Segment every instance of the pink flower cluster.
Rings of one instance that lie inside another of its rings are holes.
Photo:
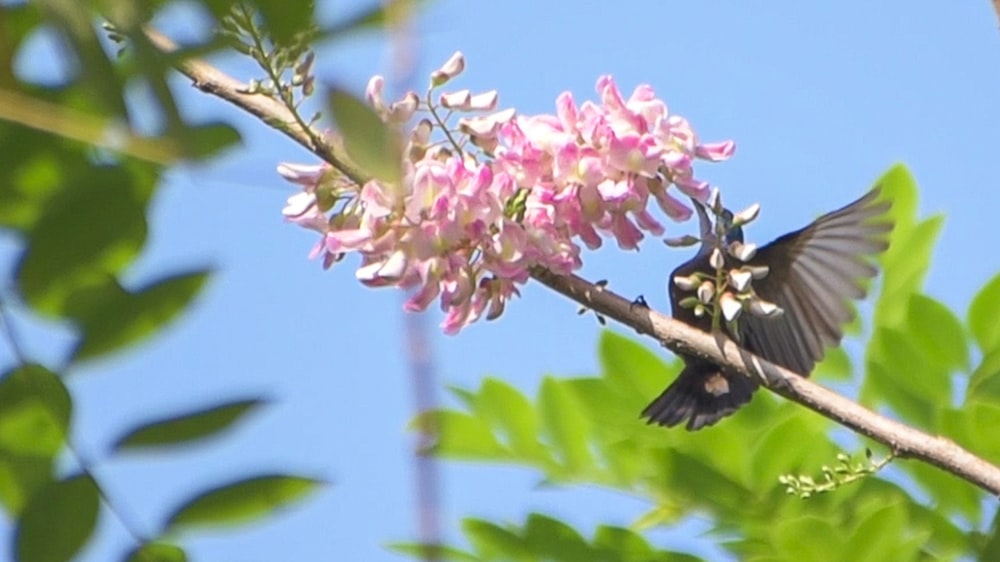
[[[600,100],[577,106],[569,92],[558,96],[556,115],[516,116],[512,110],[460,118],[454,128],[440,115],[494,110],[496,92],[474,95],[465,90],[441,94],[437,104],[430,103],[432,91],[462,71],[465,61],[458,53],[431,76],[431,87],[424,102],[412,91],[395,103],[384,103],[381,77],[372,78],[367,93],[368,100],[388,124],[408,122],[418,110],[429,114],[411,129],[403,178],[398,186],[373,179],[361,186],[351,184],[328,166],[281,165],[278,172],[305,189],[290,199],[283,213],[288,220],[323,234],[313,256],[323,255],[326,267],[352,251],[362,255],[357,278],[367,286],[394,286],[414,291],[404,307],[410,311],[422,311],[437,299],[446,314],[442,328],[451,334],[482,317],[496,318],[537,266],[565,275],[581,267],[579,240],[591,249],[602,245],[602,235],[613,237],[621,248],[634,249],[647,232],[660,236],[664,229],[649,211],[651,197],[668,217],[678,221],[689,218],[692,210],[668,190],[673,185],[683,194],[705,201],[709,185],[695,178],[692,165],[696,159],[723,161],[733,153],[734,143],[701,144],[685,118],[670,114],[649,86],[639,86],[626,101],[610,76],[601,77],[596,84]]]

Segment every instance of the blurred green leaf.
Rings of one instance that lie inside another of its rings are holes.
[[[286,44],[293,40],[295,35],[304,31],[313,25],[314,18],[315,0],[255,0],[255,4],[260,11],[268,31],[277,44]]]
[[[74,179],[75,184],[66,186],[46,204],[46,210],[29,234],[28,244],[17,271],[18,287],[25,299],[39,312],[57,316],[62,314],[67,303],[76,292],[86,287],[104,283],[108,275],[118,272],[134,258],[145,241],[147,229],[145,214],[151,184],[145,185],[122,167],[93,167],[90,172]]]
[[[72,408],[72,402],[69,394],[59,377],[39,364],[28,364],[10,371],[0,381],[0,449],[21,456],[30,457],[53,458],[62,449],[67,437]]]
[[[207,269],[166,276],[134,292],[125,290],[113,280],[103,285],[78,292],[71,307],[66,310],[80,322],[82,330],[81,338],[74,352],[74,360],[88,359],[111,352],[144,339],[152,335],[186,309],[203,288],[211,273]]]
[[[188,558],[184,550],[177,546],[171,544],[160,542],[145,543],[139,548],[131,552],[125,562],[187,562]]]
[[[542,383],[538,399],[544,434],[566,468],[574,472],[581,472],[594,465],[587,441],[589,423],[581,411],[577,400],[560,381],[547,376]]]
[[[897,326],[905,322],[910,297],[922,288],[924,278],[929,268],[933,248],[943,223],[943,217],[938,215],[921,222],[908,233],[893,231],[890,247],[884,255],[882,293],[876,303],[876,323],[884,325]]]
[[[783,560],[826,560],[832,554],[844,552],[846,539],[844,535],[845,529],[839,529],[832,524],[830,520],[812,515],[806,515],[794,518],[775,520],[771,526],[772,530],[771,535],[775,550]]]
[[[486,460],[501,460],[509,457],[506,449],[501,445],[484,420],[467,413],[448,410],[436,410],[418,415],[412,425],[424,432],[438,436],[432,448],[434,453],[445,457]]]
[[[500,526],[484,520],[470,518],[462,521],[462,530],[476,551],[486,560],[534,560],[531,553],[517,534]]]
[[[54,480],[54,459],[49,457],[16,455],[6,451],[0,450],[0,501],[12,519],[16,518],[22,511],[28,500],[43,486]]]
[[[96,526],[99,508],[99,492],[96,484],[89,476],[79,475],[64,480],[48,484],[32,497],[18,521],[15,540],[16,559],[20,562],[63,562],[71,560],[90,538]]]
[[[342,135],[346,151],[353,161],[372,176],[390,184],[398,185],[402,177],[402,157],[403,143],[398,131],[384,122],[374,110],[361,100],[343,90],[331,88],[328,97],[328,106]]]
[[[973,372],[969,380],[969,387],[966,398],[967,401],[973,398],[978,398],[986,400],[995,400],[1000,399],[1000,348],[984,356],[979,365]]]
[[[5,156],[6,171],[0,175],[0,225],[27,232],[46,210],[50,198],[61,189],[63,184],[87,166],[80,151],[65,150],[57,138],[29,128],[12,125],[0,126],[0,150]]]
[[[994,512],[993,519],[988,534],[985,535],[981,543],[978,547],[977,560],[985,562],[985,561],[1000,560],[1000,511]]]
[[[241,142],[241,137],[238,131],[232,126],[226,123],[218,122],[205,124],[191,125],[182,130],[182,145],[185,156],[200,160],[205,160],[220,156],[222,152],[233,147]]]
[[[976,342],[984,355],[1000,350],[1000,297],[1000,273],[994,277],[976,294],[971,303],[967,314],[969,327]]]
[[[213,436],[229,428],[266,402],[259,399],[247,399],[223,403],[209,408],[146,423],[131,430],[117,440],[113,448],[118,451],[132,449],[183,444]]]
[[[432,545],[410,542],[395,542],[385,545],[388,549],[403,555],[423,560],[433,560],[443,562],[476,562],[482,559],[474,555],[461,550],[457,548],[445,545]]]
[[[948,371],[931,361],[926,348],[922,347],[913,337],[915,330],[907,331],[880,327],[870,344],[869,349],[871,360],[884,366],[884,373],[898,386],[906,388],[929,405],[950,405],[950,398],[952,394],[951,383]]]
[[[882,502],[872,502],[879,504],[878,508],[865,515],[860,517],[854,528],[854,532],[850,534],[844,550],[841,554],[844,560],[855,562],[881,562],[889,560],[900,561],[915,559],[917,548],[911,543],[905,551],[902,544],[908,534],[906,527],[906,514],[905,507],[896,502],[885,506]]]
[[[283,475],[265,475],[242,480],[208,490],[187,501],[168,518],[168,530],[184,529],[196,527],[229,526],[256,520],[288,506],[316,489],[322,483],[316,480],[299,476]]]
[[[939,301],[924,295],[919,294],[911,296],[906,325],[915,344],[922,353],[923,357],[932,362],[944,371],[950,372],[956,369],[966,370],[969,366],[969,354],[968,345],[962,324],[952,311]]]
[[[475,399],[475,412],[480,418],[488,421],[494,434],[498,434],[504,438],[513,452],[523,457],[541,460],[545,458],[545,452],[538,440],[539,424],[531,403],[515,388],[497,378],[487,378]]]
[[[853,373],[851,360],[846,351],[843,347],[836,347],[827,349],[823,358],[816,366],[813,371],[812,377],[817,379],[826,378],[836,380],[846,380],[850,378]]]
[[[594,559],[590,547],[584,537],[566,523],[538,513],[530,513],[524,531],[524,539],[526,547],[532,551],[537,558],[548,559],[577,560],[581,561]]]
[[[904,470],[911,475],[924,489],[931,496],[938,511],[945,515],[953,515],[957,513],[968,520],[976,520],[981,516],[982,496],[978,488],[969,485],[952,475],[926,463],[905,463]],[[993,421],[1000,421],[999,417]]]
[[[661,358],[640,343],[609,330],[603,330],[598,345],[598,355],[602,375],[608,383],[609,389],[622,395],[625,399],[634,402],[640,409],[658,396],[678,373],[674,370],[667,367]]]

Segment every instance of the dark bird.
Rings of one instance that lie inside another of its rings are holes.
[[[755,251],[744,243],[739,214],[734,224],[732,212],[721,210],[714,226],[705,207],[696,201],[701,233],[701,246],[696,256],[672,271],[668,284],[673,318],[709,333],[712,328],[711,302],[717,303],[714,264],[723,261],[723,271],[735,270],[721,289],[730,291],[720,309],[738,315],[735,322],[720,322],[727,335],[753,354],[807,377],[828,346],[838,345],[843,336],[842,326],[855,316],[851,300],[865,297],[865,282],[878,272],[870,260],[888,248],[888,236],[893,224],[886,215],[891,203],[879,200],[879,187],[841,209],[823,215],[804,228],[782,236]],[[738,373],[730,373],[712,362],[681,354],[685,366],[678,378],[641,413],[649,422],[671,427],[686,421],[687,430],[697,430],[731,414],[750,400],[759,383]],[[738,295],[733,295],[745,282],[750,284]]]

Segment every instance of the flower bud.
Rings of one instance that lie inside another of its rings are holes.
[[[697,296],[699,301],[706,304],[711,303],[715,293],[715,285],[711,280],[706,280],[697,288]]]
[[[753,205],[735,214],[734,214],[732,223],[734,227],[739,227],[748,224],[758,217],[760,210],[760,206],[758,203],[754,203]]]
[[[745,244],[737,241],[730,244],[728,250],[729,254],[741,262],[745,262],[751,259],[755,256],[757,249],[756,244],[750,243]]]
[[[473,95],[470,100],[469,107],[470,110],[483,111],[491,111],[495,109],[498,102],[498,92],[495,90],[490,90],[479,94]]]
[[[727,291],[720,298],[720,304],[723,317],[727,322],[731,322],[737,318],[742,310],[742,303],[734,297],[732,293]]]
[[[689,247],[697,244],[700,240],[699,238],[691,235],[684,235],[684,236],[672,238],[666,238],[662,240],[668,247]]]
[[[433,88],[444,84],[459,74],[464,70],[465,63],[463,54],[457,50],[442,66],[431,74],[431,84]]]
[[[471,106],[471,94],[469,89],[459,91],[442,93],[439,99],[439,102],[442,107],[449,109],[455,109],[465,111],[469,110]]]
[[[675,285],[682,290],[687,291],[691,291],[698,287],[700,280],[697,276],[691,275],[693,276],[676,276],[672,279]]]
[[[753,315],[761,317],[770,317],[779,316],[784,313],[783,309],[771,302],[758,298],[754,298],[750,300],[749,306],[749,310]]]
[[[740,269],[731,269],[728,275],[729,283],[736,291],[741,293],[745,291],[749,288],[752,278],[751,272]]]
[[[384,85],[385,81],[383,77],[379,75],[374,75],[368,82],[365,92],[366,98],[371,106],[377,111],[381,113],[385,109],[384,100]]]
[[[721,253],[718,248],[714,248],[710,256],[709,261],[711,267],[715,269],[719,269],[723,267],[724,263],[724,259]]]
[[[388,109],[388,121],[396,123],[403,123],[409,120],[415,113],[419,105],[419,98],[415,91],[409,91],[403,99],[392,104]]]
[[[769,273],[769,266],[765,265],[746,265],[742,269],[751,273],[753,279],[757,280],[766,277]]]

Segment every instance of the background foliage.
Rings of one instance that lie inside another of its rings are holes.
[[[50,2],[4,4],[0,13],[0,56],[9,70],[22,44],[44,25],[60,34],[76,63],[63,82],[45,85],[24,83],[11,72],[0,73],[0,102],[6,107],[0,126],[0,228],[19,248],[2,296],[6,345],[16,356],[0,379],[0,506],[16,531],[6,552],[24,562],[71,560],[92,539],[101,517],[128,518],[119,513],[93,466],[105,459],[84,458],[73,441],[74,395],[65,380],[81,367],[141,345],[188,311],[213,276],[211,268],[168,269],[140,280],[129,274],[148,242],[150,207],[167,167],[179,162],[212,158],[239,140],[231,125],[185,120],[166,86],[170,60],[155,55],[141,40],[121,59],[96,23],[101,13],[129,37],[166,2]],[[811,474],[821,482],[824,464],[835,468],[838,453],[847,451],[860,463],[868,446],[880,457],[888,453],[808,411],[763,392],[740,414],[698,434],[644,427],[636,422],[637,413],[679,370],[678,362],[665,363],[645,345],[606,331],[598,348],[602,371],[591,377],[547,376],[532,397],[499,378],[485,378],[477,389],[451,389],[462,407],[426,413],[414,422],[440,434],[430,452],[445,458],[523,466],[545,484],[569,489],[596,484],[641,499],[647,507],[630,526],[603,525],[584,533],[553,516],[535,512],[514,523],[466,518],[463,544],[434,548],[409,542],[393,545],[399,552],[455,560],[695,560],[656,539],[656,530],[696,515],[709,522],[714,540],[739,558],[757,560],[824,560],[832,553],[845,560],[1000,559],[996,503],[976,489],[932,467],[899,459],[878,475],[802,501],[788,494],[777,479],[784,474]],[[864,343],[863,361],[855,365],[842,349],[832,351],[815,376],[840,389],[860,388],[858,400],[928,431],[944,434],[995,463],[1000,461],[1000,444],[992,434],[1000,419],[1000,275],[986,282],[965,312],[956,312],[921,291],[942,217],[917,217],[917,186],[905,167],[894,167],[880,181],[892,195],[897,225],[867,329],[856,326],[853,338]],[[318,488],[321,479],[294,473],[260,473],[221,481],[191,497],[178,497],[153,534],[132,529],[135,544],[120,559],[134,561],[181,561],[192,533],[253,520],[298,500]],[[123,428],[108,456],[194,444],[232,427],[267,402],[263,398],[241,395]],[[22,353],[13,318],[36,317],[71,335],[72,342],[61,361],[43,363]],[[275,38],[289,38],[315,21],[309,3],[255,2]],[[385,22],[386,12],[374,9],[316,32],[320,38],[335,38]],[[124,92],[138,83],[152,92],[158,116],[135,115]],[[187,48],[210,54],[225,45],[211,38]],[[201,2],[215,16],[225,13],[228,2]],[[58,112],[67,118],[50,122],[37,117]]]

